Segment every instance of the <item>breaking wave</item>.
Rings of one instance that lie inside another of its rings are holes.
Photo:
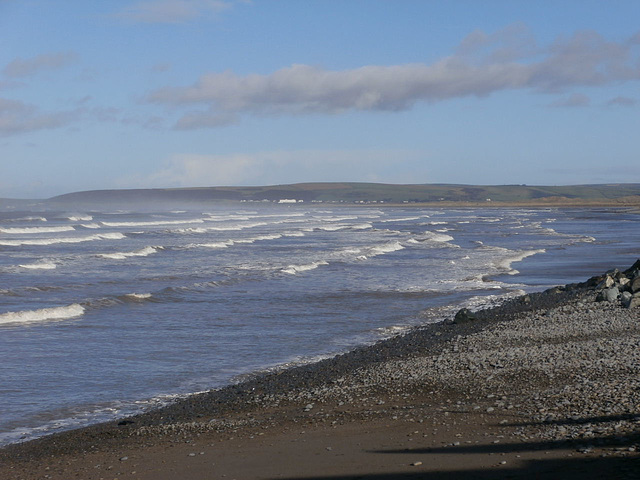
[[[119,260],[123,260],[127,258],[134,257],[144,257],[158,252],[162,247],[147,246],[141,249],[131,252],[120,252],[105,254],[98,254],[99,257],[110,259]]]
[[[85,310],[84,307],[77,303],[63,307],[56,307],[5,313],[0,315],[0,325],[14,324],[19,323],[30,323],[48,321],[56,321],[69,319],[78,317],[83,315]]]
[[[20,264],[19,267],[26,269],[38,269],[49,270],[54,269],[58,266],[52,262],[42,261],[37,263],[29,264]]]
[[[10,241],[12,240],[0,240],[0,245],[7,246],[20,246],[24,245],[43,246],[57,244],[69,244],[100,240],[117,240],[125,238],[124,234],[117,232],[111,233],[99,234],[82,237],[65,237],[42,239],[29,239]]]
[[[74,226],[59,226],[57,227],[34,227],[12,228],[0,228],[0,233],[11,234],[27,234],[50,233],[55,233],[75,230]]]
[[[328,265],[327,261],[322,260],[308,264],[298,265],[290,265],[287,267],[282,269],[281,272],[293,275],[303,272],[315,269],[323,265]]]
[[[133,227],[156,226],[174,225],[189,224],[197,224],[204,223],[204,219],[191,219],[187,220],[171,220],[153,221],[131,222],[101,222],[104,226],[113,227]]]

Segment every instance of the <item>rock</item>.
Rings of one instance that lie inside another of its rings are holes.
[[[640,259],[638,259],[630,268],[624,271],[624,273],[628,276],[634,272],[640,270]]]
[[[631,292],[635,294],[636,293],[640,291],[640,276],[638,276],[634,278],[634,279],[631,283]]]
[[[454,323],[459,324],[466,323],[477,320],[476,315],[467,308],[463,308],[457,312],[454,318]]]
[[[629,308],[629,305],[633,297],[633,295],[629,292],[626,291],[622,293],[620,298],[621,302],[621,303],[624,307]]]
[[[634,294],[628,302],[629,303],[623,303],[623,305],[627,308],[633,308],[640,307],[640,292],[635,294]]]
[[[617,287],[612,287],[610,288],[606,288],[597,294],[596,299],[597,302],[607,301],[612,303],[618,300],[620,293]]]
[[[610,275],[608,273],[597,287],[599,289],[605,289],[612,288],[615,283],[615,282],[614,278]]]

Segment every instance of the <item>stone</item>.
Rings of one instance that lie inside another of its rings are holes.
[[[626,291],[622,293],[620,298],[621,302],[621,303],[624,307],[629,308],[629,305],[633,297],[633,295],[629,292]]]
[[[456,314],[454,318],[454,323],[459,324],[466,323],[477,320],[476,315],[467,308],[464,308],[459,310]]]
[[[635,294],[634,294],[628,303],[629,304],[623,305],[627,308],[635,308],[640,307],[640,292]]]
[[[631,291],[632,293],[636,293],[640,291],[640,276],[635,278],[634,279],[631,283]]]
[[[628,275],[633,272],[639,270],[640,270],[640,259],[638,259],[630,268],[624,271],[625,274]]]
[[[604,279],[600,283],[597,288],[600,289],[607,289],[612,287],[615,283],[615,282],[614,278],[610,275],[605,275]]]
[[[605,300],[611,303],[616,302],[620,294],[619,288],[615,287],[604,289],[603,292]]]

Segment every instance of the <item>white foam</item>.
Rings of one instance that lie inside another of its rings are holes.
[[[137,293],[129,293],[131,294],[126,294],[125,297],[130,298],[136,300],[142,300],[147,299],[152,297],[152,293],[145,293],[141,294]]]
[[[412,217],[394,218],[382,220],[380,220],[381,223],[402,222],[413,221],[418,220],[425,217],[417,216],[416,217]]]
[[[39,216],[26,216],[28,217],[23,217],[15,219],[11,219],[7,221],[17,221],[15,222],[22,221],[38,221],[47,222],[47,219],[43,217]]]
[[[93,220],[93,217],[90,215],[80,215],[76,216],[71,216],[67,217],[68,219],[69,220],[74,222],[89,221]]]
[[[351,230],[360,230],[369,229],[373,228],[371,224],[367,223],[360,224],[343,224],[329,225],[316,227],[317,230],[326,231],[338,231],[350,229]],[[312,231],[309,228],[308,231]]]
[[[134,257],[144,257],[155,253],[163,247],[158,247],[148,246],[141,249],[131,252],[119,252],[107,254],[99,254],[100,257],[110,259],[119,260],[123,260],[127,258]]]
[[[427,242],[446,243],[455,239],[453,237],[444,233],[440,233],[427,231],[414,239],[420,242]]]
[[[325,217],[321,216],[313,216],[312,218],[327,222],[335,222],[349,220],[355,220],[359,218],[356,216],[329,216]]]
[[[56,307],[5,313],[0,315],[0,325],[19,323],[30,323],[57,320],[64,320],[78,317],[83,315],[85,310],[84,307],[78,304],[74,304],[64,307]]]
[[[132,222],[100,222],[104,225],[110,227],[129,227],[152,226],[177,225],[186,224],[195,224],[204,223],[204,219],[191,219],[187,220],[170,220],[154,221]]]
[[[29,264],[20,264],[19,267],[27,269],[40,269],[47,270],[54,269],[58,266],[52,262],[42,261],[37,263]]]
[[[55,244],[69,244],[100,240],[116,240],[126,238],[124,234],[117,232],[111,233],[99,234],[82,237],[66,237],[42,239],[14,240],[16,241],[6,240],[0,240],[0,245],[9,246],[19,246],[24,245],[43,246]]]
[[[508,275],[515,275],[519,273],[519,271],[511,267],[512,263],[516,263],[521,261],[526,258],[540,253],[544,253],[547,251],[544,249],[538,249],[534,250],[530,250],[517,252],[513,252],[504,258],[500,259],[495,262],[498,268],[505,270]],[[503,250],[508,251],[507,248]]]
[[[89,229],[98,229],[102,227],[96,223],[90,223],[88,224],[81,224],[81,227]]]
[[[293,275],[298,274],[298,273],[315,269],[323,265],[328,265],[328,262],[324,261],[319,261],[308,264],[298,265],[290,265],[286,268],[285,268],[280,271]]]
[[[28,234],[51,233],[55,233],[75,230],[73,226],[59,226],[57,227],[34,227],[12,228],[0,228],[0,233],[11,234]]]
[[[386,254],[401,250],[405,248],[400,242],[396,241],[397,242],[391,242],[381,245],[372,247],[369,251],[368,256],[373,256]]]
[[[197,244],[193,246],[195,247],[216,248],[226,248],[234,244],[235,242],[230,240],[228,241],[215,242],[203,244]]]

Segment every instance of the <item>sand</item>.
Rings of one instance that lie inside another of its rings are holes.
[[[410,333],[315,364],[259,376],[238,385],[192,397],[166,408],[128,419],[47,437],[0,450],[0,479],[202,479],[223,478],[227,479],[560,478],[640,478],[640,310],[623,308],[619,303],[595,302],[594,282],[552,290],[510,301],[499,307],[477,313],[477,319],[463,324],[447,322],[414,329]]]

